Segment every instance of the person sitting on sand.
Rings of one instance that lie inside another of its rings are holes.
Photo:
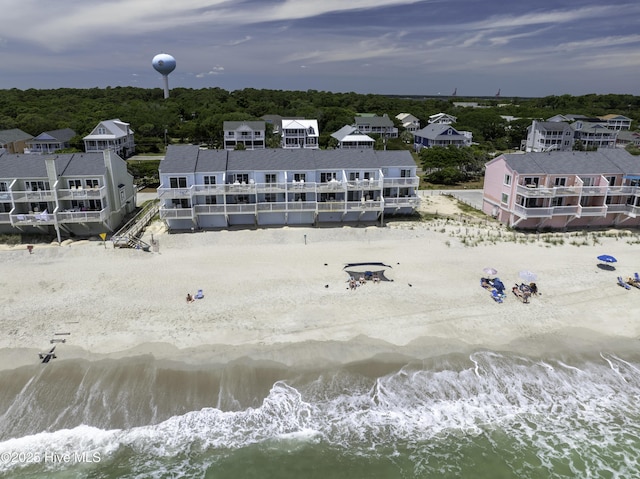
[[[529,284],[529,288],[531,292],[533,295],[537,295],[538,293],[538,289],[536,283],[533,282]]]
[[[374,273],[373,276],[373,282],[375,283],[379,283],[380,279],[378,273]]]
[[[190,303],[195,301],[191,294],[189,292],[186,297],[187,304],[188,303]]]

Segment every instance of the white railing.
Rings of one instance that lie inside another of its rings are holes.
[[[256,183],[255,186],[256,192],[260,193],[269,192],[283,192],[287,190],[287,183],[283,182],[278,182],[274,183]],[[300,184],[296,184],[297,187]]]
[[[255,203],[251,204],[226,204],[226,210],[228,214],[256,214],[256,204]]]
[[[581,193],[584,196],[603,196],[607,194],[608,188],[607,186],[584,186]]]
[[[607,212],[607,207],[605,206],[592,206],[588,207],[581,207],[580,210],[580,216],[606,216]]]
[[[99,188],[85,189],[61,189],[57,191],[59,201],[60,200],[66,200],[89,199],[98,199],[104,197],[106,194],[106,187],[103,186]]]
[[[326,202],[318,202],[317,207],[318,212],[344,211],[346,205],[345,201],[330,201]]]
[[[384,201],[385,207],[415,207],[419,206],[420,202],[420,198],[416,197],[405,197],[403,198],[385,198]]]
[[[195,205],[194,208],[196,214],[201,214],[205,215],[212,214],[225,214],[225,206],[216,204],[217,205]]]
[[[288,211],[316,211],[316,201],[294,201],[288,203],[287,206]]]
[[[383,182],[384,187],[415,187],[419,186],[420,179],[417,177],[407,177],[403,178],[385,178]]]
[[[12,194],[14,202],[35,202],[54,201],[55,199],[54,192],[51,190],[38,190],[36,191],[13,191]]]
[[[164,198],[168,199],[179,198],[190,198],[193,194],[194,187],[192,186],[187,188],[168,188],[162,187],[158,188],[158,198]]]
[[[10,214],[8,213],[0,213],[0,224],[3,223],[10,223],[11,221]]]
[[[551,207],[542,208],[530,207],[524,207],[520,205],[514,205],[513,212],[525,218],[547,217],[551,217],[553,214],[553,208]]]
[[[266,212],[282,212],[287,210],[287,202],[265,202],[261,203],[257,203],[257,213]]]
[[[346,209],[349,210],[372,211],[381,211],[383,208],[383,201],[375,201],[369,200],[367,201],[351,201],[346,203]]]
[[[61,211],[56,214],[59,223],[78,223],[99,222],[103,222],[106,218],[107,210],[106,208],[99,211]]]
[[[193,208],[171,208],[161,207],[159,211],[161,219],[193,219]]]
[[[563,216],[564,215],[579,215],[580,206],[578,205],[569,205],[567,206],[557,206],[553,207],[553,215]]]
[[[225,190],[225,185],[219,185],[215,184],[213,185],[197,185],[193,186],[195,195],[215,195],[224,194]]]
[[[46,225],[55,224],[55,216],[52,214],[46,213],[42,213],[16,214],[10,214],[11,225],[26,225],[30,224],[35,225]]]

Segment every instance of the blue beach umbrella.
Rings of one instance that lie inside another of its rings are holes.
[[[613,263],[617,262],[617,259],[614,257],[610,255],[601,255],[596,258],[602,262],[609,263]]]

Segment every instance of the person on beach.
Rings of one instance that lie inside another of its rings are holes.
[[[186,299],[187,303],[191,303],[194,302],[194,299],[190,293],[188,293],[186,297]]]

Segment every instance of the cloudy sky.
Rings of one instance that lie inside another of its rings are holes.
[[[60,2],[37,0],[2,0],[2,28],[0,32],[0,89],[103,88],[109,86],[163,87],[161,77],[151,66],[153,56],[163,51],[176,57],[178,67],[170,76],[170,87],[200,88],[219,87],[231,91],[245,88],[420,95],[450,95],[456,88],[458,96],[492,96],[500,89],[502,97],[599,94],[614,93],[640,95],[640,3],[636,0],[541,0],[534,2],[494,0],[67,0]]]

